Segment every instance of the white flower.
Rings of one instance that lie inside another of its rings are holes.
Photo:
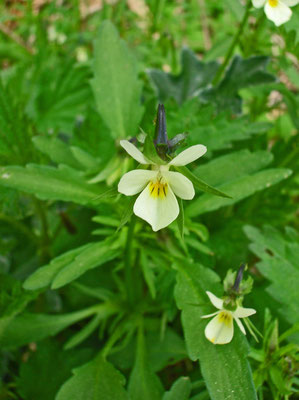
[[[254,7],[259,8],[264,6],[264,10],[266,14],[267,18],[274,22],[276,26],[280,26],[282,24],[286,22],[291,18],[292,12],[289,7],[296,6],[299,2],[299,0],[252,0]]]
[[[127,196],[132,196],[141,192],[135,202],[133,210],[135,214],[149,223],[155,232],[167,226],[176,219],[179,213],[179,206],[176,197],[177,196],[185,200],[191,200],[195,194],[194,188],[192,182],[182,174],[178,172],[169,171],[170,166],[183,166],[194,161],[206,153],[207,149],[202,145],[195,145],[183,151],[166,165],[159,165],[150,160],[146,157],[130,142],[126,140],[121,140],[120,143],[127,153],[141,164],[148,164],[152,165],[152,170],[137,169],[126,173],[121,179],[118,185],[118,191]]]
[[[207,294],[211,302],[219,311],[208,315],[203,316],[200,318],[208,318],[216,315],[208,324],[205,329],[205,334],[206,338],[214,344],[224,344],[228,343],[232,340],[234,331],[234,327],[233,320],[235,320],[241,331],[246,336],[246,332],[244,327],[239,318],[245,318],[250,316],[256,313],[256,310],[249,308],[245,308],[238,306],[235,311],[230,311],[223,308],[223,300],[217,297],[211,292],[207,291]]]

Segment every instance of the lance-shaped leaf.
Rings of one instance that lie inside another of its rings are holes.
[[[236,326],[234,336],[231,342],[225,345],[214,345],[207,340],[204,334],[204,330],[208,321],[200,317],[214,311],[210,305],[205,290],[209,290],[217,294],[221,293],[221,288],[219,282],[219,278],[212,270],[205,268],[199,264],[195,264],[185,260],[176,262],[175,266],[178,271],[177,276],[177,285],[175,289],[175,296],[178,307],[182,310],[182,321],[189,357],[194,361],[199,360],[201,371],[205,381],[211,399],[216,400],[256,400],[257,398],[252,378],[252,373],[247,358],[249,347],[243,334],[242,334]]]
[[[97,109],[102,118],[111,131],[111,135],[115,138],[123,138],[135,135],[138,130],[138,125],[142,116],[143,108],[140,101],[141,95],[141,84],[138,79],[138,75],[136,61],[125,44],[119,37],[116,29],[110,21],[106,21],[101,24],[94,46],[95,54],[93,65],[94,77],[91,82],[92,87],[95,97]]]
[[[231,198],[230,196],[219,190],[209,185],[200,179],[190,171],[187,167],[183,166],[184,167],[176,167],[176,170],[180,172],[192,181],[195,187],[200,190],[218,196],[227,198]]]
[[[0,185],[19,190],[25,192],[33,194],[37,197],[44,200],[56,200],[69,201],[81,204],[95,204],[105,197],[105,190],[103,186],[95,185],[91,185],[86,182],[78,172],[64,165],[60,165],[58,169],[48,166],[33,164],[29,164],[25,167],[13,166],[4,167],[0,168]]]

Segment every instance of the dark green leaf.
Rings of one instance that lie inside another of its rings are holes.
[[[198,93],[200,89],[207,86],[213,79],[218,68],[218,63],[214,61],[206,63],[204,63],[198,59],[194,53],[189,48],[183,48],[181,55],[182,72],[177,76],[158,70],[150,70],[149,74],[158,92],[158,99],[163,102],[169,98],[173,98],[180,104],[181,104]]]

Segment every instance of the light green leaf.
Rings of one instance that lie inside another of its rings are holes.
[[[81,148],[75,146],[71,146],[70,150],[77,161],[83,166],[87,169],[92,170],[96,170],[99,168],[99,164],[98,160],[86,151],[81,149]]]
[[[209,185],[204,182],[191,172],[188,168],[184,166],[185,167],[176,167],[175,169],[180,172],[192,181],[195,187],[200,190],[218,196],[228,198],[230,198],[230,196],[213,187]]]
[[[141,83],[138,81],[136,63],[125,43],[120,39],[114,25],[109,21],[105,21],[100,26],[99,33],[94,45],[95,57],[93,65],[94,78],[91,82],[95,98],[98,111],[107,126],[110,128],[111,134],[114,138],[123,138],[135,135],[138,130],[138,125],[142,116],[143,110],[140,103],[141,93]]]
[[[93,319],[92,319],[80,330],[70,338],[67,342],[64,347],[65,351],[72,348],[83,342],[86,338],[90,336],[99,325],[100,320],[102,319],[102,315],[96,314],[98,315],[95,315]]]
[[[263,151],[251,152],[246,149],[221,156],[214,159],[205,164],[200,166],[195,169],[194,173],[196,176],[203,177],[212,185],[222,185],[227,182],[232,181],[252,173],[256,172],[265,167],[273,161],[273,155],[267,151]]]
[[[140,257],[140,261],[145,281],[150,291],[150,293],[153,299],[155,299],[156,295],[155,279],[155,275],[152,267],[145,251],[142,251]]]
[[[59,391],[55,399],[56,400],[83,400],[130,400],[124,388],[125,378],[109,363],[100,357],[96,357],[94,360],[78,368],[74,369],[73,373],[73,377],[66,381]]]
[[[69,146],[61,140],[54,137],[40,136],[36,136],[32,138],[34,146],[40,151],[45,154],[49,156],[49,158],[57,164],[65,164],[71,167],[76,168],[80,168],[80,165],[73,155]]]
[[[95,245],[95,244],[90,243],[85,245],[69,251],[55,258],[48,264],[38,269],[30,276],[26,280],[23,285],[24,288],[28,290],[35,290],[43,288],[49,286],[54,279],[58,272],[62,269],[67,265],[73,262],[76,257],[81,253],[84,253],[85,250]]]
[[[162,400],[188,400],[190,395],[192,386],[191,385],[190,379],[187,377],[180,377],[172,386],[170,390],[171,391],[166,392],[164,395]]]
[[[143,331],[140,326],[138,333],[137,344],[137,352],[136,357],[135,364],[130,377],[128,389],[130,396],[131,400],[141,400],[139,399],[148,400],[161,400],[162,396],[163,388],[161,383],[158,377],[152,370],[147,357],[146,353],[146,349]]]
[[[113,244],[111,244],[111,239],[109,238],[102,242],[90,243],[68,252],[52,260],[49,264],[42,267],[37,270],[25,281],[24,288],[30,290],[34,290],[42,288],[52,284],[52,288],[56,289],[76,279],[87,271],[94,268],[102,265],[115,258],[119,255],[118,244],[118,240],[113,240]]]
[[[223,345],[214,345],[207,340],[204,334],[204,329],[208,322],[206,319],[202,319],[201,316],[215,311],[204,291],[209,290],[218,295],[220,294],[219,278],[212,270],[205,268],[199,264],[195,264],[185,261],[176,263],[176,267],[178,271],[177,278],[177,285],[175,289],[175,296],[178,306],[182,311],[182,321],[189,357],[194,361],[199,359],[201,371],[211,398],[214,400],[256,400],[257,398],[252,379],[252,375],[247,358],[249,348],[245,338],[236,325],[233,339],[229,344]]]
[[[190,204],[186,209],[186,214],[190,217],[216,210],[222,207],[234,204],[245,198],[250,196],[256,192],[263,190],[287,178],[291,175],[292,171],[287,169],[280,169],[268,169],[248,176],[244,176],[231,182],[224,184],[220,188],[231,195],[232,199],[226,199],[213,196],[207,193],[202,195]]]
[[[25,167],[13,166],[4,167],[0,168],[0,185],[8,187],[33,194],[40,199],[69,201],[81,204],[95,204],[100,201],[101,196],[105,194],[104,189],[97,185],[91,185],[87,183],[78,172],[64,165],[60,165],[58,169],[49,166],[29,164]]]
[[[66,265],[58,272],[53,281],[51,287],[52,289],[56,289],[61,287],[71,282],[76,279],[87,271],[102,265],[109,261],[114,259],[120,255],[120,251],[117,247],[119,241],[115,241],[114,246],[111,242],[111,240],[107,240],[103,242],[97,243],[87,248],[76,257],[73,262]]]
[[[99,306],[95,306],[87,309],[66,314],[55,315],[39,314],[32,314],[28,313],[17,316],[13,319],[9,317],[0,318],[0,347],[5,348],[12,348],[21,346],[25,344],[43,339],[46,337],[54,335],[71,325],[96,313]]]

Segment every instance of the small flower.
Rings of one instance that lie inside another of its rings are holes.
[[[183,166],[194,161],[206,153],[207,150],[205,146],[201,145],[192,146],[182,152],[167,164],[163,165],[162,159],[160,165],[150,160],[146,157],[130,142],[126,140],[121,140],[120,143],[127,153],[141,164],[151,164],[152,170],[137,169],[126,173],[121,179],[118,185],[118,191],[127,196],[132,196],[141,192],[136,201],[133,210],[135,214],[149,223],[155,232],[167,226],[176,219],[179,213],[179,206],[176,197],[177,196],[185,200],[191,200],[195,194],[194,188],[192,182],[182,174],[178,172],[169,171],[170,166]]]
[[[234,331],[234,327],[233,320],[235,320],[241,331],[245,336],[246,334],[245,328],[239,319],[248,317],[256,313],[256,310],[249,308],[244,308],[239,306],[233,311],[228,310],[223,307],[223,300],[217,297],[211,292],[207,291],[207,294],[211,302],[216,308],[221,310],[214,313],[200,317],[203,318],[208,318],[216,315],[208,324],[205,329],[205,334],[206,338],[214,344],[224,344],[228,343],[232,340]]]
[[[266,14],[267,18],[274,22],[276,26],[280,26],[282,24],[286,22],[291,18],[292,12],[290,7],[297,5],[299,2],[299,0],[252,0],[254,7],[259,8],[264,6],[264,10]]]

